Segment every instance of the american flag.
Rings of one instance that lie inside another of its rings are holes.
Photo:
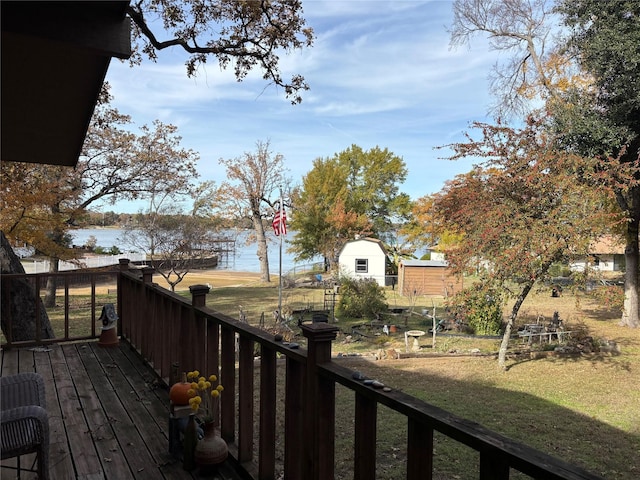
[[[284,208],[282,204],[280,204],[280,208],[275,213],[272,225],[273,225],[274,232],[276,236],[282,235],[286,235],[287,231],[286,222],[286,214]]]

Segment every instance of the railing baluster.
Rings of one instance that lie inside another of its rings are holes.
[[[159,303],[161,308],[158,314],[158,321],[155,333],[156,357],[156,368],[161,378],[171,378],[171,366],[173,362],[169,353],[169,340],[166,333],[170,331],[169,326],[170,325],[169,316],[171,312],[171,304],[166,298],[162,298]]]
[[[188,372],[188,367],[184,364],[183,349],[179,340],[181,337],[182,326],[179,321],[176,320],[180,318],[178,313],[181,306],[167,302],[168,318],[167,317],[169,328],[167,331],[167,340],[168,344],[170,361],[173,363],[178,363],[180,367],[180,372]]]
[[[431,480],[433,472],[433,439],[434,431],[432,427],[420,423],[412,419],[408,419],[407,463],[407,480]]]
[[[205,332],[206,330],[204,317],[194,308],[192,312],[193,322],[193,328],[194,334],[193,343],[188,344],[193,346],[194,358],[194,365],[203,369],[203,375],[208,375],[211,373],[206,368],[206,343],[207,341]],[[206,303],[206,296],[210,289],[207,285],[194,285],[189,287],[192,297],[192,306],[197,308],[204,307]]]
[[[40,333],[42,328],[41,321],[41,317],[42,313],[41,310],[43,303],[40,296],[40,276],[36,274],[35,281],[36,279],[35,294],[35,298],[36,302],[35,309],[35,327],[34,336],[37,343],[41,340]]]
[[[377,414],[377,402],[373,399],[356,392],[355,405],[355,425],[354,472],[355,470],[354,478],[361,480],[374,480],[376,473],[376,436]]]
[[[287,356],[286,364],[285,425],[285,437],[284,480],[295,480],[303,478],[303,456],[304,452],[303,447],[303,424],[304,420],[303,413],[303,396],[305,381],[305,369],[302,363]]]
[[[508,480],[510,476],[510,470],[509,465],[505,458],[496,452],[494,451],[483,451],[480,455],[480,480]]]
[[[91,275],[91,336],[94,337],[96,336],[96,286],[95,277]]]
[[[63,294],[64,302],[64,315],[65,335],[64,339],[67,340],[71,338],[69,328],[70,330],[69,319],[69,309],[70,305],[69,298],[69,277],[65,275],[64,280],[64,296]],[[54,304],[57,291],[57,286],[58,284],[57,277],[53,277],[57,279],[54,284],[56,290],[54,294]]]
[[[220,378],[220,371],[219,367],[220,363],[219,357],[220,353],[219,343],[220,339],[219,334],[219,323],[212,318],[208,317],[206,320],[207,355],[206,358],[206,371],[211,372]]]
[[[142,271],[145,292],[144,299],[144,305],[141,314],[136,320],[136,329],[137,345],[141,352],[144,351],[150,352],[146,355],[149,360],[153,360],[153,358],[149,358],[152,352],[149,346],[150,336],[144,334],[156,320],[157,302],[155,302],[155,297],[153,289],[153,274],[155,270],[150,267],[144,267]]]
[[[238,462],[244,462],[250,461],[253,457],[253,434],[254,400],[254,345],[252,340],[244,336],[240,336],[239,341],[239,380],[238,384],[239,396],[238,455]]]
[[[131,283],[122,273],[123,273],[129,270],[130,260],[125,258],[121,258],[123,259],[119,259],[119,270],[120,274],[118,274],[116,287],[117,293],[117,312],[119,318],[117,324],[117,333],[122,336],[124,334],[123,329],[122,315],[125,307],[124,302],[125,298],[123,286],[124,282]]]
[[[221,328],[221,383],[225,389],[224,393],[221,397],[221,433],[223,438],[230,443],[234,442],[235,438],[235,427],[236,421],[235,400],[236,384],[235,380],[236,376],[235,363],[235,332],[230,328],[223,326]]]
[[[270,480],[275,478],[275,454],[276,430],[276,351],[263,344],[261,350],[260,387],[260,407],[259,454],[259,476],[260,480]]]

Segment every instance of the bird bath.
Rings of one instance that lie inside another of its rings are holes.
[[[407,352],[409,351],[408,339],[411,337],[413,338],[412,351],[419,351],[420,347],[419,338],[425,335],[425,331],[415,330],[405,331],[405,344]]]

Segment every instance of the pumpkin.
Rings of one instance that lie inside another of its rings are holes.
[[[181,382],[176,383],[170,388],[169,397],[171,401],[174,405],[188,405],[190,396],[189,396],[188,392],[191,387],[191,383],[186,381],[186,375],[183,375],[183,378]]]

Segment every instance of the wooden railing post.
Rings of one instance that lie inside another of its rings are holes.
[[[320,322],[301,326],[303,334],[308,340],[306,397],[304,401],[305,429],[304,462],[305,478],[312,480],[332,480],[334,476],[335,401],[335,384],[333,380],[318,375],[317,365],[331,361],[331,343],[335,339],[338,328],[327,323]]]
[[[130,260],[126,258],[120,258],[119,261],[119,269],[120,273],[117,278],[117,313],[118,317],[117,326],[117,333],[119,337],[123,335],[122,321],[123,309],[122,282],[122,278],[121,273],[129,270]]]
[[[193,285],[189,287],[192,297],[192,306],[197,307],[204,307],[206,304],[206,295],[209,293],[210,289],[207,285]]]
[[[156,270],[152,267],[144,267],[142,270],[142,278],[144,283],[147,284],[151,284],[153,280],[153,274]]]
[[[206,365],[207,345],[205,331],[205,320],[193,310],[190,320],[192,323],[188,330],[189,334],[188,345],[192,345],[192,352],[193,356],[191,359],[194,366],[202,370],[207,376],[214,372],[205,371]],[[192,297],[192,307],[199,308],[206,306],[206,296],[210,289],[207,285],[193,285],[189,287]]]

